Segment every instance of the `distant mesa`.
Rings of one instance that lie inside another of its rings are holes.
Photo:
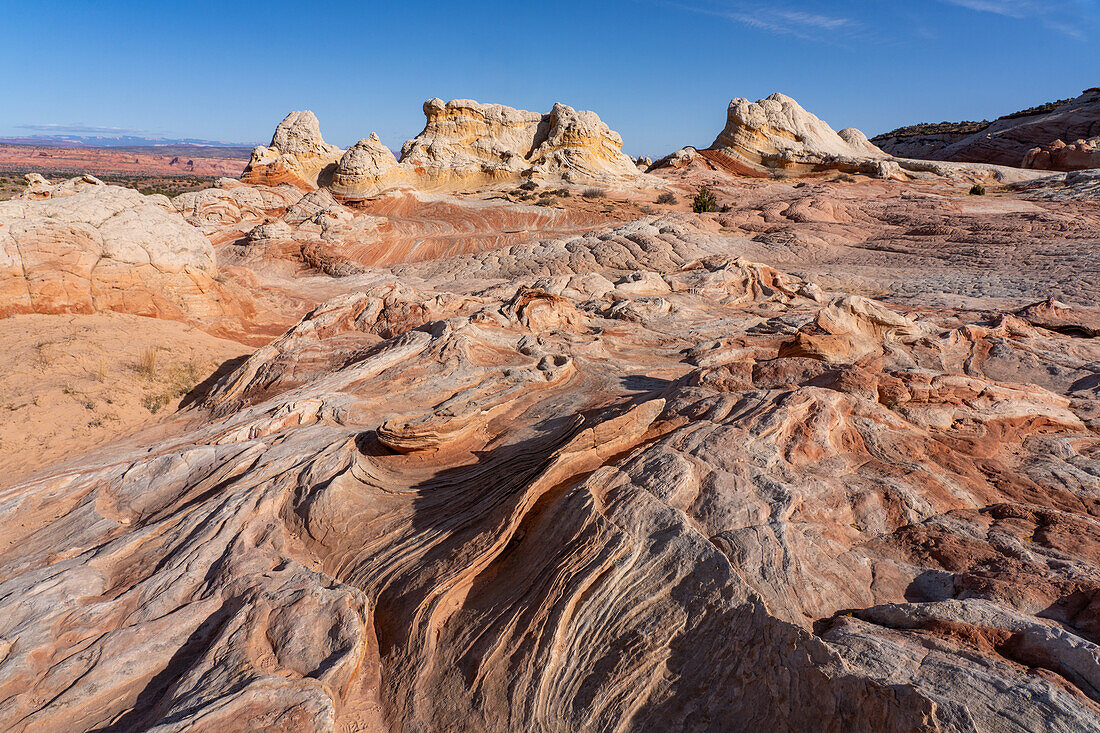
[[[253,147],[254,143],[219,141],[194,138],[154,138],[136,135],[117,135],[113,136],[68,134],[37,134],[21,136],[0,136],[0,144],[51,147],[80,148],[196,148],[198,154],[205,151],[208,155],[236,154],[242,150],[246,152]],[[208,148],[218,150],[204,151]]]
[[[635,161],[622,152],[622,138],[591,111],[580,111],[559,102],[546,114],[462,99],[446,102],[437,98],[424,102],[425,127],[421,133],[403,144],[400,161],[373,132],[346,151],[324,143],[316,117],[309,111],[291,113],[279,126],[269,147],[257,147],[242,178],[245,182],[273,184],[288,182],[308,188],[325,186],[340,198],[350,200],[366,198],[396,187],[446,191],[514,181],[524,178],[542,178],[578,182],[601,182],[636,179],[639,174]]]

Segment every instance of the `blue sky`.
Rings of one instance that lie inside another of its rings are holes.
[[[610,0],[606,2],[312,2],[43,1],[27,3],[0,2],[4,41],[0,46],[0,135],[43,134],[64,127],[126,131],[141,135],[267,142],[276,123],[291,109],[315,110],[327,140],[345,146],[375,130],[392,149],[423,128],[422,102],[429,97],[469,98],[547,112],[556,100],[596,112],[623,136],[627,153],[659,155],[685,145],[708,145],[722,126],[731,97],[761,98],[776,90],[789,94],[836,129],[855,125],[871,135],[912,122],[989,118],[1100,85],[1100,0],[956,0],[839,2],[706,0]]]

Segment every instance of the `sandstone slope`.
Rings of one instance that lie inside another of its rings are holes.
[[[1051,154],[1062,145],[1071,145],[1100,135],[1100,88],[1091,88],[1075,99],[1058,104],[1049,109],[1050,105],[1005,116],[992,122],[971,125],[979,129],[958,133],[926,133],[917,128],[909,128],[875,137],[873,142],[890,154],[902,157],[949,161],[973,162],[1054,170],[1070,170],[1100,166],[1095,156],[1080,150]]]
[[[165,285],[122,251],[110,222],[132,216],[156,228],[133,242],[144,252],[177,234],[232,287],[245,291],[280,330],[249,349],[171,323],[118,314],[12,316],[0,408],[12,414],[0,479],[0,729],[18,731],[767,730],[1100,731],[1100,183],[1092,170],[996,185],[1006,168],[889,159],[854,131],[833,132],[785,97],[742,104],[714,150],[688,152],[653,176],[605,177],[621,144],[594,115],[562,107],[545,116],[470,102],[430,103],[429,125],[401,163],[372,136],[333,162],[314,124],[299,116],[277,138],[285,172],[329,159],[315,176],[229,181],[169,201],[81,181],[35,184],[0,228],[25,252],[54,246],[57,225],[82,232],[136,281],[126,293]],[[623,187],[586,196],[559,181],[570,174]],[[689,213],[697,186],[711,186],[721,211]],[[45,270],[67,284],[67,260]],[[986,196],[966,195],[976,181],[990,183]]]

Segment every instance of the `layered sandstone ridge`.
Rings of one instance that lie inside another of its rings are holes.
[[[325,143],[322,137],[318,120],[312,111],[293,111],[277,126],[269,146],[259,146],[254,149],[250,160],[241,178],[247,182],[274,185],[286,182],[308,189],[323,185],[331,175],[333,166],[344,152],[336,146]]]
[[[358,142],[343,155],[332,176],[330,191],[346,200],[362,199],[395,187],[408,186],[426,190],[451,190],[466,189],[535,177],[576,182],[631,182],[639,175],[635,163],[621,151],[623,140],[594,114],[557,103],[547,115],[513,108],[498,104],[485,104],[463,99],[444,102],[440,99],[431,99],[424,103],[425,129],[402,146],[400,162],[375,134]]]
[[[874,142],[887,152],[896,156],[933,160],[971,162],[1065,171],[1100,166],[1095,156],[1081,156],[1077,150],[1054,155],[1045,155],[1057,142],[1087,140],[1100,135],[1100,88],[1092,88],[1085,91],[1077,98],[1011,114],[988,123],[967,123],[969,129],[964,132],[923,132],[920,125],[875,137]],[[1039,147],[1041,152],[1033,156],[1030,151]]]
[[[20,198],[0,203],[0,316],[16,313],[85,313],[113,311],[177,319],[207,319],[244,315],[243,305],[216,280],[218,274],[213,247],[207,239],[169,206],[165,197],[147,197],[134,190],[105,184],[89,175],[54,184],[32,173],[27,192]]]

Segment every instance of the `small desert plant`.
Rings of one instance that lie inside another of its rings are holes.
[[[205,378],[205,372],[200,364],[193,361],[188,361],[186,365],[182,365],[176,369],[171,380],[171,388],[175,396],[182,396],[188,393]]]
[[[534,181],[528,180],[520,185],[519,188],[525,191],[532,191],[538,188],[538,184]]]
[[[566,198],[571,197],[571,193],[568,189],[564,188],[560,188],[553,192],[555,194],[560,197]]]
[[[582,195],[584,198],[589,199],[602,198],[606,196],[606,192],[602,189],[598,188],[587,188],[583,191]]]
[[[978,184],[974,184],[969,191],[969,195],[973,195],[980,196],[985,195],[986,189],[982,185]]]
[[[138,367],[138,372],[150,380],[153,380],[156,375],[157,347],[147,347],[141,355]]]
[[[167,404],[169,400],[169,396],[164,393],[146,395],[141,401],[143,406],[151,413],[155,414]]]
[[[650,215],[654,215],[658,213],[658,210],[649,205],[643,205],[639,208],[643,214]]]
[[[856,181],[855,177],[847,173],[843,173],[836,177],[836,181],[848,183],[853,183]]]
[[[715,195],[706,187],[701,187],[693,201],[693,211],[696,213],[701,213],[716,212],[718,207]]]
[[[656,203],[661,204],[668,204],[670,205],[678,203],[678,198],[671,192],[663,192],[656,198]]]

